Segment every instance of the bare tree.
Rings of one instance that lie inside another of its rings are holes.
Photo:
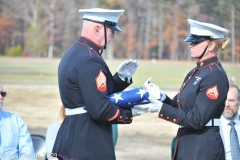
[[[143,57],[144,59],[148,59],[149,57],[149,47],[150,49],[149,45],[151,34],[151,26],[152,22],[151,24],[152,20],[151,22],[152,14],[152,1],[148,0],[150,1],[147,1],[147,11],[145,27],[145,34],[144,38],[145,36],[144,43],[144,53]]]
[[[49,3],[41,3],[41,6],[43,9],[47,14],[49,18],[49,39],[48,54],[48,58],[52,58],[53,56],[54,43],[55,39],[54,40],[55,36],[55,30],[54,28],[55,24],[55,20],[56,0],[51,0],[50,5],[47,4]]]
[[[234,4],[232,0],[230,0],[231,6],[231,37],[232,43],[231,41],[232,55],[232,62],[235,62],[235,54],[236,56],[235,49],[235,8]]]
[[[159,12],[158,16],[159,14],[158,19],[159,26],[158,33],[158,59],[163,59],[163,32],[164,18],[164,14],[163,5],[161,1],[158,3],[159,5],[158,4],[159,8]]]

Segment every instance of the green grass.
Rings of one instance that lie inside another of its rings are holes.
[[[28,83],[26,82],[33,83],[50,83],[57,84],[57,67],[59,63],[60,59],[56,59],[48,60],[50,59],[30,58],[5,58],[1,57],[0,60],[1,67],[0,70],[0,81],[5,82],[21,82]]]
[[[33,58],[18,58],[0,57],[0,81],[3,82],[33,83],[40,83],[57,84],[57,70],[60,59]],[[163,61],[148,61],[138,60],[139,66],[136,72],[133,77],[133,82],[132,86],[135,87],[139,86],[143,86],[144,81],[150,77],[153,77],[151,81],[157,84],[162,88],[179,88],[186,74],[196,65],[196,61]],[[234,83],[240,86],[240,65],[235,63],[222,63],[222,64],[226,71],[229,78],[233,76],[236,78]],[[108,65],[113,75],[114,74],[118,65],[125,60],[106,60]]]

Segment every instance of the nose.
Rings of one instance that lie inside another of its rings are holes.
[[[225,107],[228,107],[229,105],[229,103],[227,99],[225,102]]]
[[[115,32],[113,30],[112,34],[112,38],[115,38]]]

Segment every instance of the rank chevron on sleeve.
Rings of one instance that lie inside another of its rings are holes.
[[[212,87],[207,89],[206,94],[208,98],[215,100],[218,98],[219,94],[217,85],[216,85]]]
[[[96,81],[97,89],[102,92],[105,92],[107,89],[106,81],[106,77],[104,73],[103,74],[102,70],[100,70],[98,75],[95,80]]]

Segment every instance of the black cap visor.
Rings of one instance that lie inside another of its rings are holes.
[[[117,23],[105,20],[106,21],[102,22],[90,19],[84,18],[82,19],[85,20],[86,20],[98,23],[104,24],[109,28],[113,29],[113,30],[121,32],[122,31],[117,25]]]
[[[188,42],[199,43],[206,40],[211,40],[211,36],[201,36],[190,34],[184,41],[184,42]]]
[[[116,31],[122,32],[120,31],[122,31],[118,26],[114,26],[106,24],[106,26]]]

